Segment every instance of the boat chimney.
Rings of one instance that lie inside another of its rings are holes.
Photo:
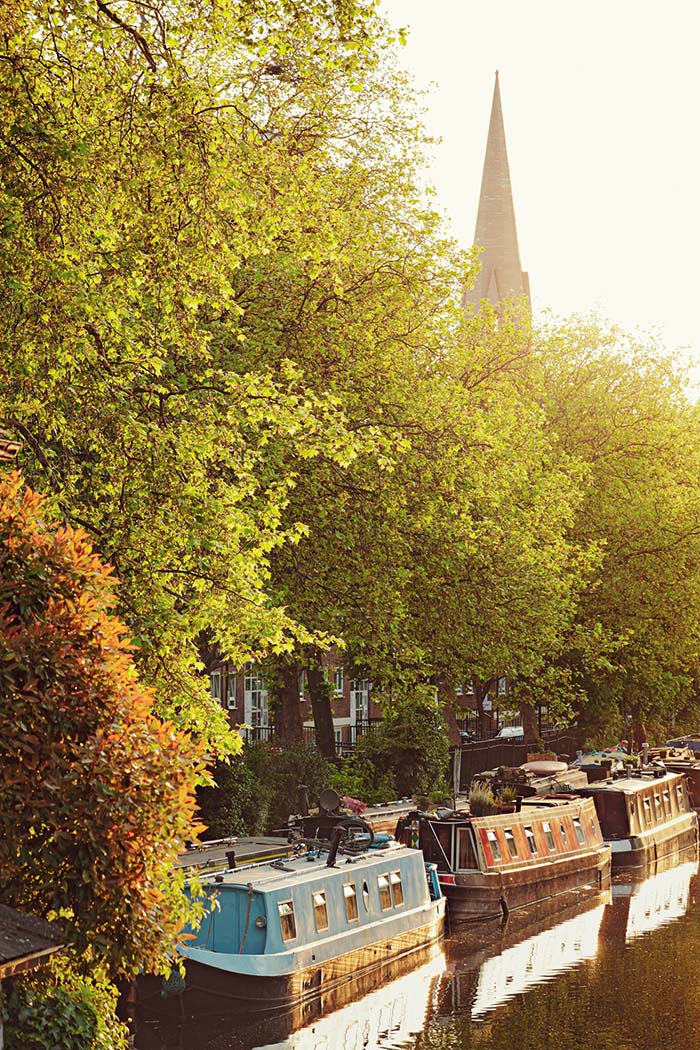
[[[345,828],[338,826],[334,829],[333,833],[329,855],[326,864],[327,867],[334,867],[339,846],[342,839],[346,837],[347,833]]]
[[[645,768],[648,764],[649,758],[649,745],[646,741],[642,746],[642,763]]]
[[[605,779],[611,779],[612,761],[611,759],[602,759],[600,765],[601,763],[601,769],[604,770],[605,775]]]
[[[236,868],[236,854],[235,850],[226,850],[226,859],[227,867],[232,870]]]

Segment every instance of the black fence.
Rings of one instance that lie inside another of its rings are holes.
[[[516,767],[526,762],[529,754],[534,752],[534,745],[521,742],[509,743],[501,739],[491,739],[465,744],[453,751],[451,757],[451,783],[454,784],[454,769],[456,761],[459,766],[459,793],[467,793],[472,780],[476,774],[502,766]],[[567,761],[576,757],[576,753],[582,746],[582,736],[572,731],[546,737],[545,741],[548,752],[556,753],[562,760]]]
[[[336,753],[341,756],[353,753],[360,738],[366,734],[376,732],[380,724],[380,719],[367,718],[358,721],[354,724],[343,727],[337,731],[336,744]],[[239,729],[245,743],[265,743],[275,746],[285,746],[279,738],[274,724],[266,726],[250,726]],[[315,731],[314,727],[303,727],[303,744],[308,747],[315,745],[316,741]]]

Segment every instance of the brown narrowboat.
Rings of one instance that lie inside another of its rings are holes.
[[[604,842],[594,804],[590,800],[569,796],[532,797],[518,802],[519,809],[485,816],[473,816],[464,811],[445,811],[437,815],[414,813],[398,823],[396,835],[404,843],[420,847],[427,861],[437,865],[440,886],[446,898],[450,921],[476,920],[505,915],[515,909],[536,903],[572,889],[589,885],[600,886],[610,875],[610,849]]]
[[[693,751],[689,748],[672,747],[668,746],[663,748],[649,749],[648,760],[653,763],[660,763],[670,771],[684,774],[687,778],[689,795],[692,807],[700,811],[700,762]]]
[[[658,769],[634,772],[597,782],[577,790],[577,794],[594,801],[605,840],[611,847],[613,871],[641,868],[696,845],[698,840],[698,817],[691,804],[686,777],[682,774]]]

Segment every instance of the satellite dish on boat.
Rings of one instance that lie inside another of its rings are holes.
[[[321,791],[319,798],[319,804],[322,809],[327,812],[331,812],[338,808],[340,804],[340,797],[334,789],[326,788]]]
[[[541,760],[539,761],[526,762],[519,767],[528,772],[540,775],[551,775],[556,773],[563,772],[568,769],[567,763],[553,760]]]

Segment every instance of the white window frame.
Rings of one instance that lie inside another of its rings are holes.
[[[228,710],[235,710],[237,707],[237,679],[238,677],[236,673],[228,675],[227,686],[226,706]]]
[[[253,664],[248,664],[245,670],[244,685],[244,722],[253,727],[267,728],[269,724],[268,691],[264,676],[258,672]]]
[[[368,721],[369,717],[369,706],[371,687],[370,679],[364,678],[362,679],[352,679],[350,687],[351,711],[352,720],[355,725],[360,721]]]
[[[344,667],[340,666],[333,671],[333,682],[334,698],[340,698],[344,696],[344,686],[345,682],[344,671]]]
[[[222,702],[222,672],[220,670],[210,672],[210,696],[215,699],[220,703]]]

